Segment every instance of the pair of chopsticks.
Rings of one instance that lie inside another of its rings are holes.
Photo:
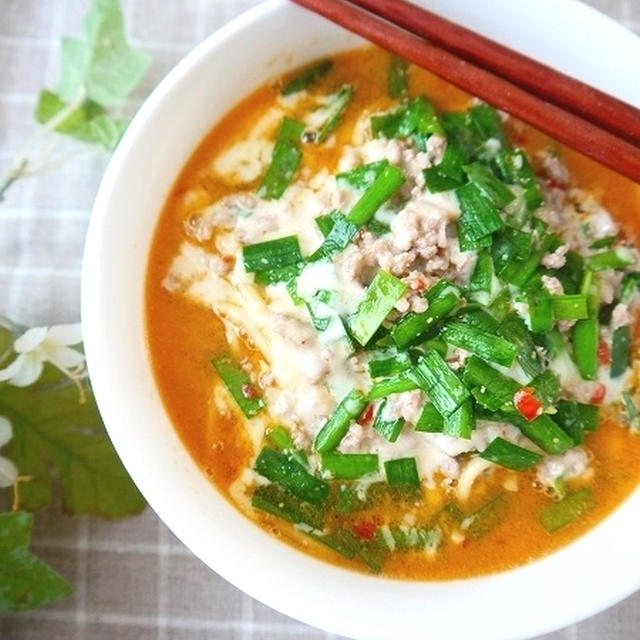
[[[640,110],[626,103],[467,29],[403,0],[292,0],[297,3],[360,35],[394,53],[430,71],[466,91],[528,123],[546,134],[630,178],[640,184]]]

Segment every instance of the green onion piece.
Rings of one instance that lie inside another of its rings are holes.
[[[601,295],[602,283],[600,275],[589,269],[585,269],[580,292],[587,296],[587,307],[589,316],[594,317],[598,315],[601,304]]]
[[[298,263],[284,266],[262,271],[256,271],[254,278],[255,283],[265,286],[281,282],[286,282],[288,283],[296,279],[304,267],[303,261]]]
[[[404,59],[394,55],[390,56],[387,90],[389,96],[393,98],[406,98],[408,95],[408,62]]]
[[[506,226],[505,228],[495,234],[493,243],[491,249],[491,253],[496,273],[500,278],[505,273],[513,261],[523,261],[531,255],[533,248],[533,244],[532,235],[510,226]]]
[[[384,438],[390,442],[395,442],[397,439],[405,423],[404,417],[390,418],[385,414],[385,410],[387,403],[387,398],[379,406],[374,419],[373,425],[373,429],[380,433]]]
[[[514,313],[510,313],[501,324],[498,330],[499,334],[513,346],[517,352],[517,359],[524,372],[530,377],[534,377],[541,373],[543,366],[539,355],[532,337],[527,329],[523,320]]]
[[[573,358],[583,379],[588,380],[595,380],[597,376],[598,362],[599,324],[598,320],[594,318],[579,320],[572,328]]]
[[[333,65],[332,60],[324,60],[307,68],[293,78],[281,88],[281,94],[285,96],[305,89],[314,82],[328,73],[331,69]]]
[[[315,529],[321,530],[324,526],[325,514],[324,506],[309,503],[292,494],[276,483],[257,487],[252,496],[251,502],[253,507],[264,511],[295,524],[305,524]]]
[[[276,425],[268,429],[266,434],[267,438],[279,451],[292,450],[294,446],[292,438],[286,428],[281,425]]]
[[[499,324],[491,314],[483,305],[472,303],[460,309],[456,316],[462,323],[470,325],[491,334],[496,334],[498,329]]]
[[[493,238],[490,234],[479,238],[475,238],[470,236],[466,228],[465,228],[458,224],[458,238],[460,250],[462,252],[466,252],[475,251],[491,247]]]
[[[479,252],[474,270],[469,282],[469,291],[473,294],[481,293],[490,294],[491,290],[493,275],[493,261],[491,255],[488,251],[484,250]]]
[[[586,259],[586,264],[592,271],[598,271],[608,269],[623,269],[632,264],[635,260],[633,251],[626,247],[617,247],[617,248],[592,255]]]
[[[367,405],[367,400],[360,391],[354,389],[347,394],[340,402],[333,413],[327,420],[315,436],[314,445],[315,449],[320,453],[325,453],[334,450],[346,434],[353,420],[359,416]]]
[[[514,200],[515,196],[508,187],[503,184],[491,171],[490,169],[483,164],[477,162],[463,167],[469,179],[478,189],[491,203],[496,208],[501,209]]]
[[[540,513],[540,521],[543,527],[549,532],[553,532],[575,521],[589,511],[596,504],[590,487],[585,487],[567,495],[559,501],[551,503],[543,508]]]
[[[403,372],[412,366],[412,362],[408,354],[404,352],[400,352],[386,357],[371,360],[368,364],[369,375],[373,378],[388,376]]]
[[[504,520],[508,507],[509,499],[505,493],[500,493],[466,516],[465,519],[470,523],[466,530],[468,536],[474,541],[479,539],[491,531],[496,525]]]
[[[457,223],[459,235],[463,233],[468,240],[479,240],[501,229],[504,225],[500,217],[498,209],[494,205],[475,184],[470,183],[458,188],[455,192],[458,198],[461,210],[461,215]]]
[[[412,137],[419,148],[423,147],[425,138],[434,133],[443,133],[442,125],[432,104],[422,96],[419,96],[389,113],[371,118],[371,129],[374,137],[398,138],[405,137]]]
[[[483,452],[479,454],[481,458],[485,459],[507,468],[518,471],[525,470],[535,465],[544,457],[540,454],[514,444],[500,437],[495,437]]]
[[[349,186],[359,189],[365,189],[369,187],[386,167],[390,165],[386,159],[358,166],[348,171],[336,175],[336,181],[342,184],[346,183]]]
[[[439,164],[423,170],[423,174],[426,187],[431,193],[435,193],[454,189],[462,185],[467,180],[463,168],[465,160],[465,156],[458,146],[449,141],[442,158]]]
[[[404,294],[407,288],[406,284],[388,272],[380,269],[367,289],[364,299],[360,302],[354,315],[349,318],[349,327],[352,334],[361,345],[366,345],[391,311],[396,303]]]
[[[418,385],[427,392],[429,398],[440,414],[444,417],[450,416],[461,404],[471,397],[470,392],[438,353],[434,351],[429,351],[419,360],[412,372]]]
[[[465,363],[463,375],[463,379],[466,384],[470,386],[476,386],[484,388],[492,394],[498,401],[500,405],[512,405],[514,394],[520,389],[521,385],[516,381],[506,376],[476,356],[471,356]]]
[[[618,238],[616,235],[612,235],[603,237],[593,242],[589,247],[591,249],[596,249],[607,248],[617,242]]]
[[[611,365],[610,374],[612,378],[616,378],[623,374],[630,365],[631,359],[631,334],[629,325],[625,325],[618,328],[613,332],[611,354]]]
[[[597,428],[599,419],[599,410],[597,406],[584,404],[568,400],[562,400],[557,403],[557,412],[554,417],[556,422],[567,432],[576,445],[582,443],[584,438],[584,433],[593,431]]]
[[[546,289],[542,288],[534,291],[530,291],[527,295],[527,302],[529,309],[529,318],[531,331],[535,333],[544,333],[550,331],[553,327],[554,323],[553,310],[551,296]]]
[[[426,333],[435,327],[437,323],[450,313],[458,306],[460,298],[459,290],[452,286],[446,289],[436,296],[429,300],[429,306],[426,311],[419,313],[410,312],[401,318],[391,329],[391,334],[394,341],[399,348],[404,348],[417,341]]]
[[[328,215],[331,225],[329,229],[329,222],[326,218],[320,223],[324,228],[328,228],[328,232],[325,237],[321,245],[308,259],[309,263],[323,259],[330,258],[333,254],[338,253],[344,249],[349,243],[357,231],[357,227],[346,219],[344,215],[337,210]]]
[[[545,369],[541,373],[534,377],[528,385],[534,389],[535,395],[542,403],[545,407],[549,407],[555,405],[561,393],[561,385],[558,376],[549,369]]]
[[[399,393],[416,389],[419,387],[410,369],[401,373],[393,377],[379,379],[375,381],[366,397],[370,400],[382,398],[395,393]]]
[[[355,91],[351,85],[342,85],[336,92],[329,96],[326,104],[318,109],[325,112],[325,118],[317,130],[317,141],[321,142],[325,140],[331,132],[335,129],[343,115]]]
[[[281,453],[265,446],[257,457],[254,467],[257,472],[266,478],[279,484],[300,498],[314,504],[320,504],[326,501],[329,493],[329,485],[322,480],[310,474],[300,462],[290,454]]]
[[[388,484],[392,486],[408,486],[418,488],[420,485],[420,480],[415,459],[412,457],[408,457],[385,461],[384,465]]]
[[[244,415],[248,418],[254,417],[264,408],[264,401],[258,395],[256,390],[245,371],[234,361],[228,357],[219,357],[212,360],[212,363],[217,372]]]
[[[574,446],[572,438],[557,424],[546,414],[542,414],[530,422],[518,414],[504,414],[505,421],[512,423],[520,429],[526,437],[530,439],[547,453],[556,454],[563,453]]]
[[[621,395],[623,403],[626,422],[630,427],[636,430],[640,429],[640,411],[631,394],[627,391],[623,391]]]
[[[507,149],[511,147],[508,136],[504,130],[500,117],[496,109],[485,103],[481,103],[471,108],[468,112],[471,126],[481,137],[484,140],[492,138],[500,141],[502,148]]]
[[[443,427],[442,432],[448,436],[466,439],[470,439],[475,424],[472,399],[468,399],[461,404],[455,411],[448,416],[444,417],[443,422]]]
[[[581,286],[584,279],[584,259],[579,253],[570,250],[565,254],[566,264],[560,269],[555,271],[554,275],[561,281],[565,294],[581,293]]]
[[[243,261],[246,272],[270,271],[279,268],[299,264],[303,259],[301,254],[297,236],[287,236],[281,238],[244,246],[243,249]]]
[[[322,454],[322,468],[330,473],[333,478],[338,479],[356,479],[369,474],[377,472],[379,468],[378,454],[347,454],[331,452]]]
[[[300,138],[305,127],[303,123],[285,117],[281,125],[272,154],[271,162],[258,189],[258,195],[267,199],[277,199],[281,197],[291,180],[302,158],[302,153],[299,148]]]
[[[631,272],[625,274],[621,283],[619,293],[620,302],[629,303],[640,287],[640,272]]]
[[[387,165],[384,168],[354,205],[347,216],[347,220],[351,223],[359,227],[368,223],[380,207],[400,188],[405,181],[404,174],[399,168],[393,165]]]
[[[517,353],[517,349],[515,345],[501,337],[487,332],[466,323],[453,321],[446,324],[442,329],[440,334],[448,343],[471,352],[486,360],[508,367],[513,363]]]
[[[323,214],[316,217],[314,221],[325,239],[330,232],[334,224],[331,214]]]
[[[556,320],[576,320],[588,318],[587,297],[583,294],[566,294],[564,295],[552,295],[551,300],[553,312]]]
[[[419,432],[423,432],[438,433],[443,431],[444,427],[444,420],[432,403],[426,403],[415,426],[415,430]]]
[[[520,149],[503,149],[498,153],[494,159],[494,163],[500,177],[508,184],[516,184],[521,186],[525,191],[525,202],[529,211],[533,211],[542,205],[544,201],[538,180],[531,166],[525,153]]]

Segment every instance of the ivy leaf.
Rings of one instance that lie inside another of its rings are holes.
[[[0,514],[0,613],[11,611],[19,611],[39,606],[68,595],[72,592],[71,586],[54,570],[30,552],[28,548],[33,518],[32,514],[21,511]]]
[[[63,38],[62,43],[62,60],[60,77],[55,90],[62,101],[68,102],[74,100],[80,91],[84,91],[87,97],[104,107],[117,105],[127,96],[138,83],[150,63],[150,56],[129,46],[126,36],[122,11],[118,0],[95,0],[86,16],[83,25],[83,34],[78,38]]]
[[[71,515],[91,514],[107,517],[117,517],[141,511],[145,505],[144,500],[124,469],[105,431],[92,393],[86,380],[82,382],[87,401],[80,404],[78,387],[55,367],[46,364],[43,374],[35,384],[22,388],[0,382],[0,414],[12,421],[13,437],[7,446],[5,455],[14,462],[22,476],[31,476],[19,485],[21,507],[33,511],[46,507],[52,500],[52,485],[55,468],[60,483],[63,509]],[[7,330],[0,328],[0,344],[6,341]]]
[[[114,150],[129,123],[128,119],[119,119],[110,117],[99,104],[88,99],[75,109],[59,124],[55,127],[56,131],[86,142],[98,144],[109,150]],[[36,120],[43,125],[68,106],[57,94],[45,89],[40,94],[35,113]]]

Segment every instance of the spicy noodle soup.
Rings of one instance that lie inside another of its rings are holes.
[[[640,444],[633,343],[640,279],[635,222],[640,196],[637,186],[554,143],[425,72],[372,47],[339,54],[259,88],[216,124],[182,171],[160,216],[149,261],[146,302],[148,343],[158,385],[173,422],[190,453],[215,484],[242,512],[276,536],[327,561],[395,577],[429,579],[472,576],[517,566],[569,542],[603,518],[638,485]]]

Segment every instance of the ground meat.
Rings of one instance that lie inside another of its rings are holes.
[[[543,266],[550,269],[561,269],[566,263],[566,254],[569,249],[569,245],[563,244],[554,251],[555,252],[545,254],[541,261]]]
[[[618,328],[632,324],[631,323],[631,317],[630,313],[629,308],[626,304],[622,303],[618,303],[614,308],[612,312],[611,321],[611,330],[614,331]]]
[[[424,401],[424,394],[419,390],[414,390],[401,393],[393,394],[388,398],[385,408],[385,415],[392,419],[403,418],[408,422],[412,424],[416,424],[420,415]]]
[[[563,286],[559,279],[555,277],[543,275],[541,279],[543,285],[551,295],[562,295],[564,292]]]
[[[274,331],[279,335],[298,345],[303,345],[313,343],[317,337],[317,333],[311,324],[305,323],[294,317],[284,314],[280,314],[276,316],[273,325]]]

